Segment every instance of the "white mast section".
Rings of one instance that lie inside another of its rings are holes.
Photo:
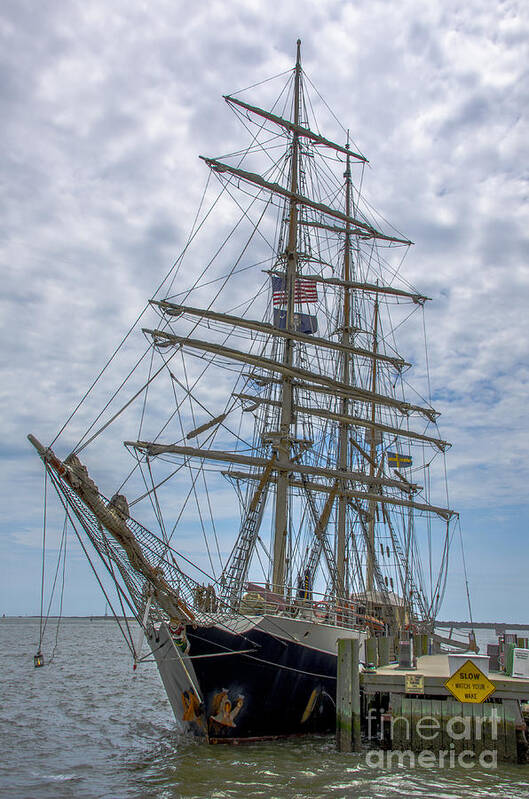
[[[287,470],[291,457],[291,443],[290,434],[293,418],[293,394],[292,377],[284,372],[282,377],[281,398],[280,435],[277,440],[277,458],[280,469],[277,480],[274,529],[272,590],[280,593],[284,593],[289,509],[289,474]],[[289,226],[285,288],[287,300],[286,330],[290,332],[295,329],[294,320],[295,284],[298,266],[298,248],[297,241],[298,219],[298,180],[299,158],[299,133],[294,131],[292,141],[291,175],[290,190]],[[299,125],[300,107],[300,89],[301,67],[300,54],[301,42],[298,38],[294,86],[294,125]],[[283,352],[283,364],[287,370],[292,368],[293,360],[293,338],[286,338]]]
[[[342,479],[339,484],[336,543],[337,578],[336,582],[338,599],[345,599],[346,551],[346,524],[347,512],[346,481]],[[338,459],[338,469],[345,473],[348,467],[349,449],[348,441],[349,435],[349,423],[342,419],[339,424]],[[343,325],[341,342],[344,348],[350,348],[351,302],[350,288],[344,286],[343,293]],[[349,283],[351,275],[351,259],[350,222],[346,222],[346,229],[343,274],[344,283]],[[346,204],[345,215],[349,219],[351,215],[351,187],[350,158],[347,154],[345,176],[345,200]],[[352,360],[349,354],[345,349],[342,355],[342,382],[346,385],[350,384]],[[343,395],[340,405],[341,416],[347,417],[349,408],[348,398]]]
[[[369,515],[368,536],[366,554],[366,590],[368,593],[373,591],[374,585],[374,575],[375,527],[376,517],[375,502],[371,500],[369,506]],[[375,429],[372,427],[370,441],[370,477],[374,477],[376,465],[376,446]],[[378,313],[379,309],[378,300],[378,294],[375,298],[373,333],[373,350],[376,354],[378,346]],[[372,366],[372,393],[376,394],[377,374],[377,364],[375,359]],[[371,420],[374,424],[376,413],[376,404],[372,402],[371,411]]]

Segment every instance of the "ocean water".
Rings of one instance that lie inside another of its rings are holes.
[[[131,659],[117,626],[111,620],[63,619],[53,663],[37,670],[32,666],[38,640],[39,622],[33,619],[0,619],[0,796],[4,799],[58,799],[62,797],[120,799],[216,799],[265,797],[271,799],[385,799],[391,797],[435,797],[439,799],[498,797],[529,799],[529,767],[500,765],[496,768],[410,768],[396,765],[390,768],[369,767],[367,754],[340,754],[335,751],[333,737],[313,737],[262,744],[216,747],[188,740],[180,734],[153,663],[144,663],[133,673]],[[48,658],[54,645],[53,619],[43,654]],[[289,709],[277,708],[278,714]]]

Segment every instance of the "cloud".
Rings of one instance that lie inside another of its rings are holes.
[[[528,144],[527,17],[521,2],[425,4],[410,0],[392,6],[386,2],[287,2],[273,12],[260,0],[190,4],[157,0],[153,4],[133,3],[4,3],[0,19],[2,150],[0,181],[3,346],[0,403],[4,423],[3,496],[5,535],[18,546],[22,535],[36,543],[40,522],[40,475],[23,437],[31,430],[50,442],[170,267],[187,239],[207,179],[206,168],[195,156],[237,151],[247,134],[219,97],[292,69],[297,35],[303,39],[303,66],[332,109],[337,109],[344,129],[315,95],[319,118],[329,137],[343,142],[348,127],[355,145],[371,159],[363,181],[367,198],[389,221],[417,242],[402,267],[402,275],[436,301],[426,311],[429,351],[427,374],[420,316],[399,331],[401,354],[418,364],[406,377],[427,398],[429,376],[433,402],[442,411],[441,434],[455,444],[447,459],[454,503],[471,514],[483,506],[508,508],[526,495],[528,434],[525,416],[528,374]],[[131,338],[120,355],[118,375],[95,391],[60,444],[65,454],[139,357],[145,342]],[[173,292],[190,287],[212,253],[215,229],[205,225],[204,238],[185,259]],[[102,461],[93,462],[102,484],[111,485],[129,457],[104,443]],[[131,437],[140,420],[133,410],[119,419],[117,442]],[[221,410],[229,374],[201,398]],[[243,95],[270,104],[278,82],[259,85]],[[227,272],[235,243],[213,267],[216,277]],[[219,205],[218,225],[227,231],[234,209]],[[233,309],[247,297],[244,282],[225,302]],[[148,363],[143,368],[120,399],[131,395],[148,373]],[[165,408],[162,394],[151,394],[157,415]],[[213,289],[205,288],[194,298],[206,302]],[[254,258],[264,257],[265,245],[259,241]],[[250,316],[265,308],[262,296]],[[197,376],[202,361],[190,367]]]

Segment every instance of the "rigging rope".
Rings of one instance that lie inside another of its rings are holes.
[[[41,583],[40,608],[40,616],[39,645],[37,655],[41,653],[42,642],[43,638],[43,619],[44,597],[45,562],[46,542],[47,507],[47,490],[48,470],[45,468],[44,485],[43,518],[42,556]]]
[[[473,629],[473,618],[470,595],[469,582],[466,564],[466,560],[465,555],[463,541],[462,529],[459,517],[458,519],[458,523],[460,542],[462,558],[465,580],[466,592],[469,614],[470,623],[471,623]]]
[[[58,638],[60,625],[62,618],[63,599],[64,595],[65,575],[66,549],[67,517],[65,516],[62,535],[59,550],[57,564],[51,591],[45,622],[43,628],[43,636],[51,613],[51,608],[62,556],[62,574],[60,600],[59,613],[56,626],[55,641],[51,656],[48,661],[48,665],[51,664],[54,658],[58,644]]]
[[[62,572],[59,611],[55,634],[55,641],[51,655],[46,663],[51,664],[55,656],[58,644],[59,629],[62,618],[65,578],[67,519],[66,514],[59,548],[56,566],[46,613],[44,613],[45,564],[46,558],[47,520],[47,496],[48,474],[46,468],[44,483],[44,498],[42,550],[41,585],[40,598],[39,643],[34,662],[36,666],[43,665],[42,650],[46,630],[50,617],[52,604],[62,559]]]
[[[148,301],[133,323],[126,334],[103,367],[69,416],[52,441],[49,447],[52,447],[63,432],[112,362],[124,345],[150,306]],[[155,290],[153,298],[159,293],[164,285],[169,279],[174,271],[175,273],[170,284],[171,287],[179,272],[183,259],[193,240],[196,237],[218,201],[223,192],[221,191],[202,221],[195,229],[194,226],[204,199],[210,181],[211,175],[208,173],[201,199],[200,205],[187,241],[177,260]]]
[[[134,657],[134,644],[131,636],[129,641],[126,636],[115,612],[111,601],[86,547],[78,531],[74,520],[71,515],[70,508],[65,498],[59,488],[58,480],[52,474],[52,480],[55,486],[62,505],[79,542],[108,604],[111,609],[115,619],[131,653]],[[136,609],[115,578],[112,567],[103,559],[104,564],[111,575],[118,595],[122,596],[131,611],[133,616],[139,621]],[[124,617],[126,621],[126,615],[124,612]]]

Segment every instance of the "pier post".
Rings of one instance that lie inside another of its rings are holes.
[[[338,639],[338,646],[336,706],[336,736],[337,750],[343,752],[360,751],[361,739],[359,660],[359,641],[352,639]]]
[[[365,642],[365,656],[366,666],[372,665],[377,667],[378,663],[377,640],[376,638],[368,638]]]
[[[414,652],[418,657],[423,656],[428,654],[428,635],[424,634],[416,634],[413,639],[414,645]]]
[[[386,637],[382,637],[378,639],[378,663],[381,667],[389,664],[390,660],[390,646],[391,642],[390,638]]]
[[[401,633],[399,642],[398,661],[398,668],[405,669],[409,669],[413,667],[413,640],[407,631]]]

